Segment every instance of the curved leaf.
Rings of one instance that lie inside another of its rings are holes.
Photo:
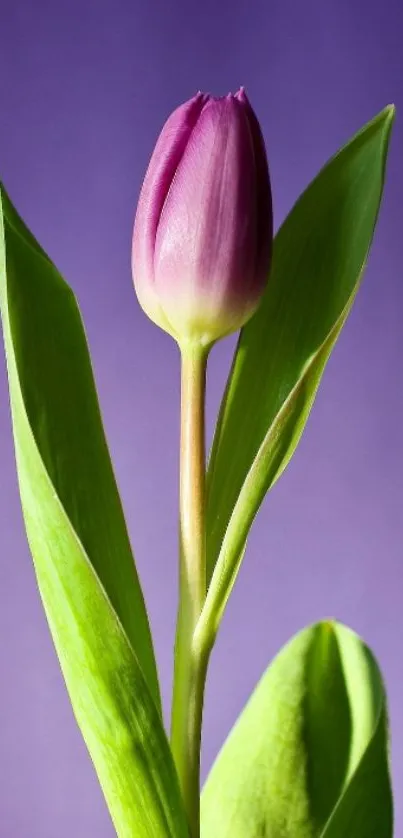
[[[294,637],[278,655],[261,680],[229,736],[212,769],[202,794],[202,838],[314,838],[392,838],[392,802],[389,773],[385,693],[380,672],[370,651],[354,632],[338,623],[322,622],[306,629]]]
[[[16,213],[2,188],[1,193],[2,221],[0,257],[0,300],[8,369],[16,457],[23,512],[41,596],[73,708],[96,769],[119,836],[186,836],[187,832],[175,770],[162,723],[156,669],[146,611],[134,564],[101,422],[89,356],[81,320],[73,294]]]
[[[390,131],[394,113],[391,107],[383,111],[351,140],[324,168],[299,199],[275,238],[272,272],[262,305],[241,333],[220,411],[210,458],[207,485],[207,558],[210,589],[203,619],[212,621],[215,631],[233,583],[250,527],[264,496],[285,469],[298,443],[312,406],[325,365],[353,303],[371,242],[381,200]]]

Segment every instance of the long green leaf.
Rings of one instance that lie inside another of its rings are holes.
[[[207,556],[210,589],[203,620],[209,621],[215,631],[235,578],[250,527],[264,496],[285,469],[298,443],[309,414],[326,363],[355,298],[373,235],[383,189],[386,156],[394,110],[389,106],[359,132],[324,168],[299,199],[275,238],[272,271],[263,303],[254,317],[242,330],[222,403],[211,454],[208,473]]]
[[[2,187],[0,225],[0,301],[7,360],[15,446],[21,498],[27,533],[34,561],[38,585],[73,708],[95,766],[119,836],[186,836],[187,832],[175,770],[162,724],[156,669],[146,611],[129,544],[125,523],[102,427],[88,351],[79,312],[73,294],[16,213]]]
[[[392,802],[389,771],[385,692],[378,666],[370,651],[355,633],[340,624],[325,621],[306,629],[292,639],[268,668],[229,736],[211,771],[202,794],[202,838],[338,838],[392,838]]]

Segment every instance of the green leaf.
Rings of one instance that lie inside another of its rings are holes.
[[[211,771],[202,794],[202,838],[359,838],[391,838],[393,817],[389,770],[386,701],[381,675],[373,655],[357,635],[345,626],[329,621],[316,624],[295,636],[278,655],[261,680],[229,736]]]
[[[16,458],[23,512],[41,597],[78,724],[89,749],[119,836],[187,836],[187,832],[175,770],[162,722],[156,669],[146,611],[133,559],[101,421],[89,355],[79,311],[72,292],[23,223],[1,187],[0,242],[0,301],[8,369]]]
[[[359,132],[324,168],[299,199],[275,238],[272,271],[263,303],[254,317],[242,330],[221,407],[210,458],[207,483],[207,558],[210,589],[203,621],[211,622],[211,631],[216,630],[236,575],[249,530],[264,496],[284,470],[296,448],[311,409],[324,368],[355,298],[373,235],[383,188],[387,150],[394,111],[390,106]]]

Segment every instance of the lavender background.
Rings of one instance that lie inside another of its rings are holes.
[[[313,0],[302,3],[289,0],[213,0],[72,0],[0,1],[0,174],[20,212],[76,291],[84,315],[108,437],[152,622],[166,708],[169,704],[176,595],[176,527],[179,370],[176,346],[143,316],[132,291],[129,264],[131,225],[141,180],[158,131],[171,109],[199,88],[222,95],[244,83],[262,123],[271,164],[277,227],[301,190],[338,146],[389,101],[398,106],[382,213],[366,277],[353,312],[329,364],[307,430],[293,462],[260,511],[212,662],[206,700],[203,761],[204,773],[268,661],[293,632],[321,616],[336,616],[363,634],[379,658],[389,688],[396,801],[396,838],[403,837],[403,517],[402,366],[403,356],[402,217],[403,9],[400,0]],[[114,833],[93,770],[74,721],[40,604],[22,524],[15,474],[4,363],[0,364],[0,673],[0,835],[9,838],[107,838]],[[230,338],[214,350],[210,363],[208,413],[209,439],[234,344]]]

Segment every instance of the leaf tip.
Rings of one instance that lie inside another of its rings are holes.
[[[395,118],[396,112],[396,107],[394,103],[392,103],[387,105],[384,109],[382,113],[384,117],[385,121],[388,125],[389,126],[391,126]]]
[[[318,637],[325,646],[326,647],[330,644],[336,639],[337,635],[337,628],[339,624],[336,618],[326,618],[320,621],[318,628],[319,628]]]

